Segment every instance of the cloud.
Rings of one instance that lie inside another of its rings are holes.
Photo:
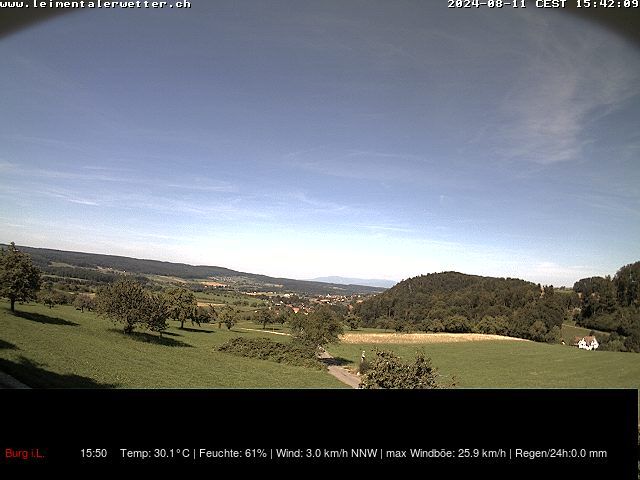
[[[359,149],[337,149],[326,147],[319,148],[290,153],[284,157],[284,161],[288,166],[301,169],[316,174],[349,179],[370,180],[385,182],[396,180],[410,180],[415,178],[415,172],[431,162],[425,158],[412,154],[387,152]]]
[[[590,25],[565,25],[563,29],[559,21],[544,23],[537,21],[537,16],[543,13],[533,13],[527,16],[529,46],[525,65],[521,65],[518,73],[508,80],[512,83],[498,108],[501,122],[498,132],[492,135],[497,153],[503,158],[528,161],[543,164],[578,160],[592,140],[587,132],[594,122],[616,110],[626,101],[638,93],[637,88],[640,77],[638,70],[629,66],[621,52],[627,47],[613,35]]]

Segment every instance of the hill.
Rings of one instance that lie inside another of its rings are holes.
[[[405,280],[381,294],[366,300],[357,306],[356,311],[365,326],[380,326],[397,330],[421,330],[431,332],[442,331],[456,333],[472,332],[507,335],[541,341],[559,341],[560,330],[566,309],[563,304],[563,296],[553,294],[552,288],[543,291],[540,286],[520,279],[485,277],[454,272],[444,272],[419,276]]]
[[[347,285],[314,281],[307,281],[284,278],[276,278],[264,275],[235,271],[227,268],[215,266],[195,266],[187,264],[109,255],[19,246],[20,250],[30,255],[34,263],[46,273],[68,277],[83,278],[108,275],[113,275],[113,272],[124,272],[142,275],[155,275],[173,277],[190,281],[205,280],[222,283],[240,291],[269,291],[285,293],[350,295],[355,294],[370,294],[382,292],[383,288],[360,285]],[[73,272],[68,270],[74,268]]]
[[[345,285],[362,285],[374,287],[387,288],[393,287],[398,282],[393,280],[377,279],[369,279],[353,278],[337,276],[329,276],[325,277],[321,277],[310,279],[310,281],[322,282]]]

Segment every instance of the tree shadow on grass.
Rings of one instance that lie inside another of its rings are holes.
[[[323,363],[328,366],[341,366],[350,365],[352,362],[342,357],[334,357],[332,358],[320,358],[319,360]]]
[[[165,331],[164,333],[163,331],[163,336],[178,337],[183,335],[180,334],[175,332],[171,332]]]
[[[44,365],[35,362],[21,355],[18,362],[5,359],[0,359],[0,370],[14,377],[32,388],[117,388],[118,384],[112,384],[100,383],[90,378],[72,374],[59,374],[42,368]]]
[[[121,330],[117,329],[110,329],[110,331],[117,333],[127,338],[141,342],[173,347],[192,347],[192,345],[182,341],[169,338],[146,332],[139,332],[125,333]]]
[[[15,311],[14,314],[15,316],[29,320],[39,323],[46,324],[60,325],[71,326],[77,326],[80,324],[60,318],[31,312]]]
[[[0,339],[0,349],[18,350],[19,348],[15,345],[11,343]]]
[[[210,330],[196,329],[198,328],[183,327],[185,328],[180,329],[180,330],[197,333],[208,333],[206,334],[214,333],[214,331]]]

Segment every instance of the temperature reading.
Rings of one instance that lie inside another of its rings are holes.
[[[162,448],[153,450],[153,458],[165,458],[170,459],[178,457],[189,458],[191,457],[191,453],[190,449],[184,448],[173,448],[169,449]]]

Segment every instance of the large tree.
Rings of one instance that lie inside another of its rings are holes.
[[[36,299],[36,294],[40,287],[41,280],[38,268],[33,265],[29,255],[18,250],[13,241],[5,252],[4,248],[0,250],[0,296],[8,298],[10,301],[11,312],[15,311],[15,301],[27,301]]]
[[[265,308],[255,312],[254,317],[255,323],[262,324],[262,328],[265,329],[267,324],[275,323],[276,316],[272,310]]]
[[[321,306],[308,315],[299,314],[294,316],[288,321],[295,341],[307,347],[314,349],[321,348],[330,343],[338,343],[339,337],[343,332],[343,328],[342,319],[330,308],[326,306]]]
[[[106,287],[101,288],[98,292],[95,298],[96,302],[96,309],[98,313],[111,319],[115,322],[120,322],[124,324],[124,333],[131,333],[138,324],[145,323],[147,318],[148,299],[147,292],[141,284],[135,280],[130,278],[123,278]]]
[[[199,322],[197,311],[197,301],[193,292],[183,288],[177,288],[169,291],[169,302],[170,316],[181,323],[180,329],[183,329],[185,320],[191,320],[192,322]]]
[[[168,327],[167,321],[169,317],[169,301],[165,295],[147,292],[146,297],[145,322],[148,329],[159,333],[161,338],[163,333]]]
[[[619,304],[623,306],[631,306],[640,307],[640,261],[625,266],[619,269],[615,276],[613,281],[615,285]]]

